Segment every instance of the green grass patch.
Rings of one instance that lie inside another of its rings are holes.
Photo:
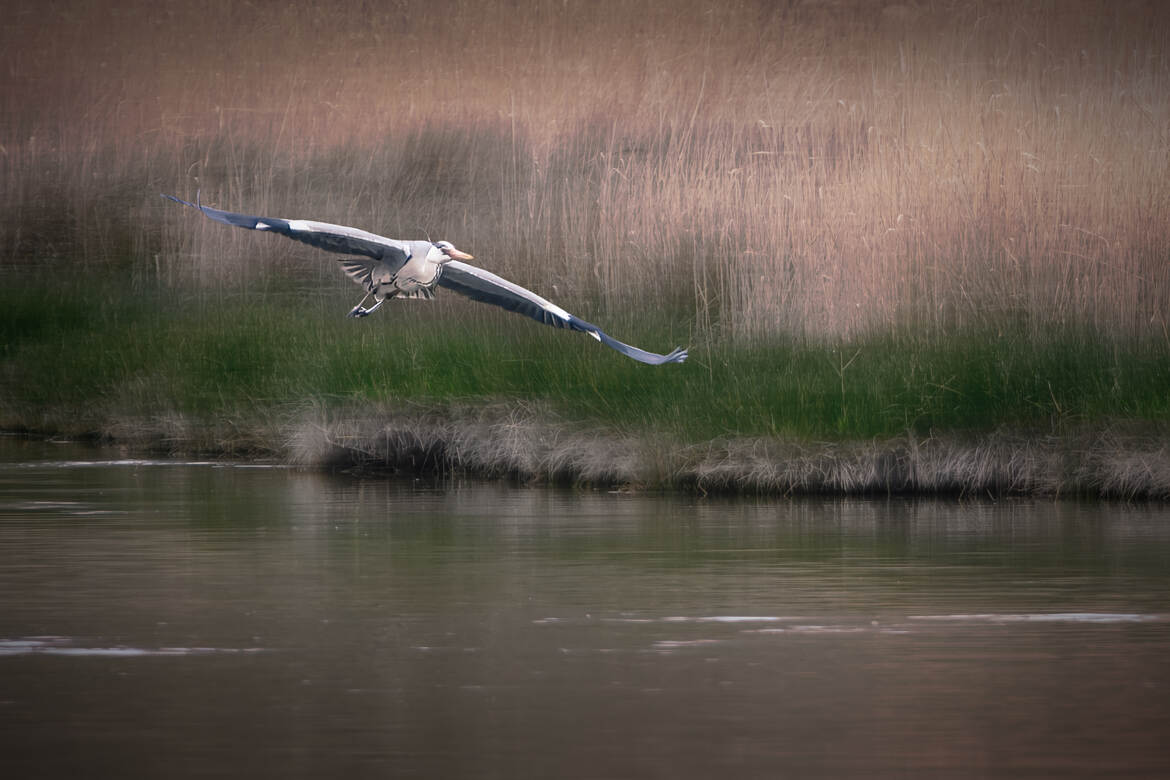
[[[1031,430],[1124,420],[1168,421],[1170,413],[1170,351],[1164,341],[1119,345],[1082,328],[1036,333],[982,330],[930,336],[900,332],[838,344],[697,339],[686,364],[654,367],[637,364],[577,333],[558,331],[451,296],[441,302],[391,302],[370,319],[344,318],[352,296],[279,294],[176,297],[135,292],[106,285],[88,285],[85,294],[11,287],[0,294],[0,408],[6,425],[35,425],[58,414],[88,420],[103,414],[150,415],[176,412],[206,417],[247,415],[307,402],[350,406],[366,402],[403,407],[513,400],[539,401],[569,420],[633,431],[656,431],[694,442],[725,436],[775,435],[834,440],[1013,426]],[[590,315],[611,334],[640,346],[664,351],[687,341],[686,324],[660,313],[646,321]]]

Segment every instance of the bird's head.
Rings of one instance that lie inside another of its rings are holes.
[[[441,263],[445,263],[454,260],[469,260],[474,259],[473,255],[461,251],[455,248],[450,242],[444,241],[439,241],[433,244],[434,248],[441,256],[436,260]]]

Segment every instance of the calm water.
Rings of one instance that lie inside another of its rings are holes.
[[[1170,766],[1170,511],[1165,505],[877,500],[718,501],[503,487],[476,483],[413,483],[262,468],[120,460],[116,452],[0,439],[0,775],[7,777],[561,777],[618,778],[1167,776]]]

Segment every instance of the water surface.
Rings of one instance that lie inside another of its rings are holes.
[[[1170,513],[1164,505],[1025,501],[801,500],[725,501],[512,487],[474,482],[411,482],[233,465],[128,459],[114,451],[0,439],[0,774],[13,777],[342,777],[807,777],[1166,776],[1170,771]]]

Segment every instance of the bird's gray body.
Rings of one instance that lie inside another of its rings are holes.
[[[436,252],[434,245],[426,241],[401,241],[397,242],[400,246],[388,251],[382,258],[377,260],[354,257],[342,261],[343,268],[352,279],[379,299],[398,296],[409,298],[434,298],[433,289],[441,272],[444,258],[441,252]]]
[[[654,364],[685,361],[688,351],[678,348],[666,355],[648,352],[613,339],[594,325],[578,318],[529,290],[485,270],[459,261],[473,258],[447,242],[395,240],[355,228],[317,221],[258,217],[216,209],[164,195],[171,200],[198,209],[210,219],[233,226],[278,233],[294,240],[346,256],[339,260],[348,276],[375,298],[376,304],[368,309],[363,306],[365,299],[350,311],[350,316],[363,317],[371,313],[385,301],[395,297],[433,298],[436,285],[446,287],[474,299],[525,315],[547,325],[584,332],[600,342],[640,362]]]
[[[357,283],[380,300],[396,296],[433,298],[433,288],[445,257],[430,241],[403,241],[391,239],[351,227],[309,220],[284,220],[257,218],[254,226],[242,225],[235,214],[198,206],[202,212],[218,221],[259,230],[270,230],[319,248],[349,255],[342,262],[344,270]],[[229,219],[219,219],[223,214]]]

